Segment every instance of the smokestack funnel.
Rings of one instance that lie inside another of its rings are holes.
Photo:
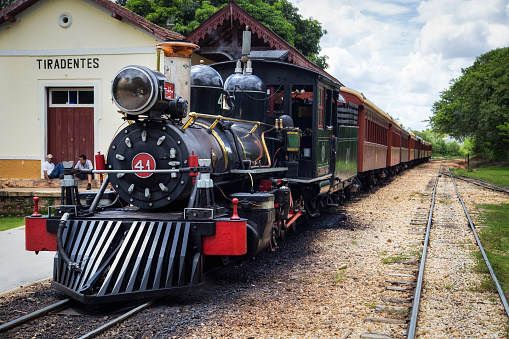
[[[195,50],[200,49],[198,45],[189,42],[175,41],[168,41],[159,44],[155,47],[161,49],[164,53],[164,73],[170,83],[171,82],[175,84],[175,94],[180,96],[186,99],[190,108],[191,84],[191,55]]]
[[[245,57],[243,56],[247,57],[250,54],[251,50],[251,33],[248,29],[248,27],[246,27],[246,29],[243,33],[242,52],[242,56]]]

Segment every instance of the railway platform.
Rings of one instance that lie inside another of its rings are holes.
[[[55,252],[41,252],[37,255],[33,252],[25,251],[25,226],[0,232],[0,295],[43,279],[51,277],[52,273],[53,259]]]
[[[0,181],[0,217],[6,216],[15,217],[23,217],[32,214],[34,206],[33,197],[40,197],[39,206],[41,214],[47,211],[47,207],[52,205],[59,204],[61,192],[60,180],[53,180],[52,184],[48,185],[44,179],[4,179]],[[80,192],[85,190],[87,184],[87,180],[79,180],[78,188]],[[92,189],[95,190],[100,187],[100,181],[96,179],[92,181]]]
[[[56,252],[41,252],[37,255],[33,252],[25,251],[25,226],[0,232],[0,295],[18,288],[52,276],[53,258]],[[47,205],[59,204],[61,191],[60,180],[54,180],[50,188],[44,179],[20,180],[10,179],[0,181],[0,216],[16,216],[21,217],[32,214],[34,209],[33,197],[40,197],[39,208],[41,213],[47,212]],[[79,191],[85,191],[86,180],[79,180]],[[92,188],[97,189],[100,185],[100,180],[93,180]],[[32,187],[19,187],[28,185]]]

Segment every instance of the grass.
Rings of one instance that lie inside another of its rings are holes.
[[[25,221],[24,218],[18,218],[6,217],[4,218],[0,218],[0,231],[3,231],[19,227],[25,225]]]
[[[454,289],[454,285],[451,283],[446,283],[444,282],[442,286],[443,288],[443,289],[447,290],[451,290]]]
[[[479,205],[478,207],[481,211],[481,217],[486,220],[482,223],[487,226],[479,236],[491,265],[506,297],[509,298],[509,226],[507,222],[509,218],[509,204],[504,204],[500,205]],[[475,270],[484,274],[484,277],[479,288],[496,291],[495,287],[481,253],[479,251],[475,256],[477,263]]]
[[[343,275],[346,271],[346,269],[342,269],[338,271],[334,274],[334,282],[336,283],[340,283],[347,280],[347,278]]]
[[[385,257],[383,257],[380,261],[384,264],[392,264],[396,262],[397,261],[407,260],[408,256],[401,254],[385,256],[385,254],[380,254]]]
[[[367,303],[369,302],[364,303],[364,305],[370,308],[375,309],[376,309],[376,301],[370,301],[372,302]]]
[[[474,168],[475,172],[467,169],[462,169],[458,168],[456,169],[452,169],[452,172],[461,175],[463,175],[487,181],[493,182],[493,183],[509,187],[509,165],[504,167],[484,167]]]

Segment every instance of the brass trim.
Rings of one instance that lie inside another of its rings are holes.
[[[156,46],[157,55],[156,70],[160,72],[160,56],[162,48],[158,46],[157,48]]]
[[[251,136],[257,141],[256,145],[259,149],[261,155],[260,157],[256,159],[256,161],[260,160],[264,155],[267,156],[268,156],[268,153],[265,153],[264,150],[262,141],[257,134],[252,134]],[[247,136],[248,135],[244,136],[247,137]]]
[[[249,134],[253,134],[256,129],[257,129],[260,124],[261,123],[257,122],[254,127],[253,127],[249,133]]]
[[[192,117],[188,119],[186,123],[182,126],[182,130],[185,131],[189,126],[190,124],[191,126],[192,121],[193,123],[195,119]]]
[[[242,148],[244,157],[246,160],[247,156],[246,151],[241,139],[242,138],[239,138],[236,134],[235,136],[238,140]]]
[[[209,127],[210,130],[213,130],[219,121],[221,119],[216,119]]]
[[[194,118],[200,118],[215,119],[219,121],[222,120],[237,122],[249,124],[254,125],[262,125],[272,127],[272,125],[256,121],[251,121],[233,118],[226,117],[218,115],[211,115],[193,112],[191,112],[190,114],[189,112],[189,117]]]
[[[225,161],[225,166],[224,170],[226,170],[228,167],[228,155],[225,144],[224,143],[217,133],[204,124],[200,122],[195,122],[195,124],[200,126],[211,131],[212,135],[216,138],[216,140],[220,146],[223,152],[223,154]]]

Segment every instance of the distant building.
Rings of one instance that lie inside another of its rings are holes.
[[[200,50],[196,51],[193,55],[192,64],[198,64],[201,57],[207,64],[215,62],[240,59],[242,55],[242,40],[243,32],[246,28],[252,32],[251,43],[251,58],[268,57],[283,62],[287,62],[314,70],[327,76],[334,79],[332,76],[308,59],[299,51],[262,23],[249,14],[232,0],[228,4],[213,15],[187,36],[185,39],[200,46]]]
[[[156,69],[157,57],[155,46],[162,41],[185,39],[181,35],[158,26],[109,0],[19,0],[0,12],[0,95],[2,124],[0,124],[0,178],[41,178],[41,161],[45,161],[46,153],[53,153],[55,162],[66,160],[76,161],[82,152],[92,159],[97,152],[105,153],[113,135],[122,122],[116,108],[111,99],[110,84],[118,70],[124,66],[132,64],[144,65],[152,69]]]

